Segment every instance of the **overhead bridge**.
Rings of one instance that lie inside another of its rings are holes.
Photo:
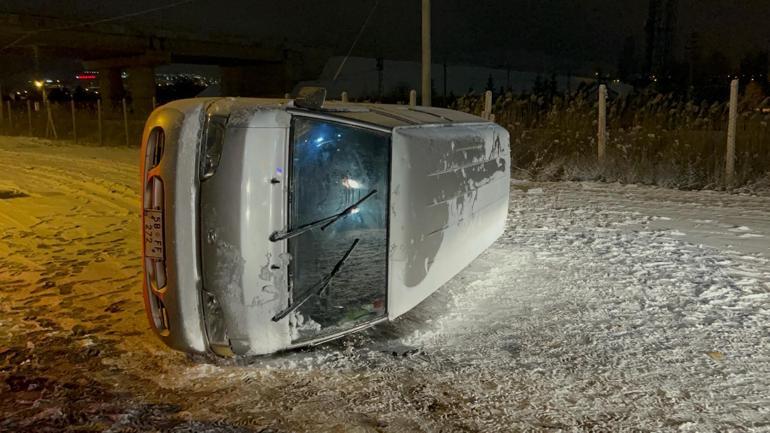
[[[243,37],[218,34],[197,34],[157,29],[138,28],[114,23],[85,24],[81,22],[31,15],[0,13],[0,56],[5,53],[54,56],[81,59],[85,69],[98,71],[100,90],[104,100],[117,100],[125,94],[120,73],[127,72],[127,84],[130,89],[135,110],[145,113],[151,109],[155,92],[154,67],[174,63],[213,65],[221,67],[221,87],[223,96],[280,96],[289,91],[298,81],[317,79],[329,54],[328,50],[295,46],[278,46]]]

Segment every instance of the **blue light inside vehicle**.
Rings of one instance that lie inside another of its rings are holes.
[[[308,132],[307,137],[305,142],[313,143],[318,148],[325,144],[330,143],[335,140],[335,136],[340,139],[341,135],[337,133],[336,128],[330,125],[326,124],[321,124],[313,128]]]

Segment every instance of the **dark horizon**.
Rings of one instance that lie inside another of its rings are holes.
[[[635,61],[642,64],[645,51],[645,24],[648,12],[648,0],[621,2],[606,0],[587,0],[579,4],[557,0],[535,1],[526,0],[485,2],[481,5],[455,0],[433,4],[433,58],[435,62],[503,67],[545,73],[554,72],[584,74],[600,69],[607,71],[616,70],[626,39],[633,38]],[[213,3],[198,0],[155,12],[119,20],[112,23],[149,31],[182,31],[215,38],[222,34],[235,35],[274,45],[284,43],[329,49],[333,55],[344,55],[375,2],[371,0],[353,4],[340,0],[313,2],[298,0],[280,2],[235,0]],[[698,32],[701,55],[707,56],[714,52],[722,53],[734,68],[747,53],[767,50],[770,45],[770,10],[763,0],[747,0],[736,6],[715,0],[680,0],[672,50],[677,59],[685,58],[688,39],[693,32]],[[420,2],[405,0],[394,0],[380,3],[352,55],[366,57],[382,57],[393,60],[419,60]],[[84,0],[33,0],[22,2],[5,2],[0,12],[44,16],[84,22],[113,17],[162,6],[151,0],[94,3]],[[13,39],[0,33],[0,47],[8,44]]]

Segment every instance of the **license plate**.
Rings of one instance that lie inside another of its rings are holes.
[[[145,210],[144,217],[144,229],[145,257],[164,259],[164,254],[163,220],[163,213],[159,210]]]

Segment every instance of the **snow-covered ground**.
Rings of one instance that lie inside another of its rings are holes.
[[[157,431],[256,432],[639,431],[725,432],[770,431],[770,194],[740,195],[712,192],[684,192],[648,187],[590,183],[513,183],[508,231],[493,247],[430,298],[396,322],[312,350],[233,362],[193,360],[165,348],[149,331],[141,303],[139,250],[138,153],[135,149],[75,147],[28,139],[0,138],[0,431]]]

